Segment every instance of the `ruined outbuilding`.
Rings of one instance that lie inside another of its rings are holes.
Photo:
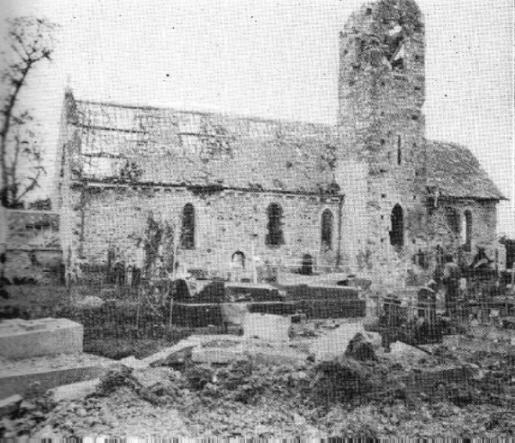
[[[66,266],[70,271],[82,264],[103,265],[116,254],[127,264],[143,267],[141,241],[150,220],[166,221],[174,231],[174,254],[185,269],[204,268],[221,275],[245,269],[255,256],[271,266],[289,268],[307,263],[324,270],[338,269],[405,279],[406,265],[427,268],[446,252],[468,256],[477,245],[493,251],[496,231],[496,205],[503,197],[468,149],[454,144],[429,141],[425,139],[425,120],[422,112],[425,96],[424,22],[421,11],[413,0],[380,0],[365,4],[349,18],[340,35],[339,109],[336,126],[235,117],[221,114],[83,101],[66,92],[62,118],[54,207],[60,209],[61,242]]]

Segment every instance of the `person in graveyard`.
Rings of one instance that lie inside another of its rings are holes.
[[[443,273],[443,283],[445,287],[445,301],[446,311],[448,315],[453,316],[456,312],[459,290],[461,273],[458,265],[455,263],[452,255],[448,254],[445,259],[445,263]]]

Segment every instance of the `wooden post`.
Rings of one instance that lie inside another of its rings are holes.
[[[252,279],[254,284],[257,284],[257,272],[256,265],[255,246],[255,239],[257,236],[257,234],[253,234],[251,245],[252,265]]]
[[[168,325],[170,333],[171,335],[172,329],[172,322],[173,304],[173,292],[170,297],[169,317],[169,325]]]
[[[176,230],[174,225],[173,252],[172,267],[171,282],[169,282],[170,305],[169,310],[169,325],[168,325],[170,333],[172,332],[172,321],[173,301],[174,295],[173,288],[173,283],[176,278],[176,270],[177,256],[178,246]]]

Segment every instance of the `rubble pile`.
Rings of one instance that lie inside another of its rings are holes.
[[[398,342],[392,343],[388,354],[378,344],[378,337],[344,324],[312,329],[320,336],[307,338],[301,335],[290,343],[261,341],[254,338],[213,336],[209,337],[193,336],[169,349],[145,360],[128,358],[114,365],[91,386],[75,397],[56,394],[17,402],[0,422],[0,433],[4,436],[28,435],[35,436],[70,435],[145,435],[154,434],[190,437],[219,436],[283,437],[300,436],[318,438],[339,435],[368,437],[452,435],[494,437],[502,435],[515,435],[514,388],[514,349],[508,336],[492,336],[492,331],[445,338],[444,344],[426,346],[420,349]],[[311,352],[312,344],[327,334],[335,334],[339,335],[345,345],[336,356],[331,348],[317,356]],[[200,362],[195,356],[235,349],[231,359],[222,358]],[[297,353],[297,359],[280,358],[288,350]],[[354,334],[351,338],[344,334],[345,327]],[[268,351],[268,360],[262,357]]]

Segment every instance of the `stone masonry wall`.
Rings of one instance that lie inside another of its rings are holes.
[[[444,250],[454,251],[465,243],[465,228],[464,223],[465,211],[470,211],[472,218],[472,224],[471,247],[467,258],[469,258],[474,255],[477,247],[483,247],[491,259],[495,258],[497,216],[496,211],[496,203],[491,201],[460,200],[458,201],[441,201],[437,209],[430,211],[428,227],[426,230],[427,242],[432,245],[440,245]],[[458,213],[458,230],[454,231],[449,225],[446,214],[446,208],[452,208]]]
[[[340,36],[339,116],[338,121],[341,143],[340,159],[353,158],[366,164],[368,168],[366,199],[367,217],[362,220],[367,225],[367,241],[362,243],[358,268],[376,272],[382,269],[384,275],[390,275],[405,263],[415,250],[413,231],[420,231],[425,221],[423,217],[411,217],[409,229],[406,220],[409,213],[417,213],[425,198],[425,121],[422,112],[425,92],[424,67],[424,25],[422,15],[415,2],[408,0],[380,0],[368,3],[350,17]],[[398,252],[390,245],[391,215],[393,209],[398,203],[402,208],[405,220],[404,248]]]
[[[59,239],[59,227],[60,221],[57,213],[49,211],[25,210],[13,210],[1,208],[0,222],[2,233],[0,240],[0,252],[5,252],[5,263],[0,265],[3,266],[3,275],[11,282],[23,281],[27,282],[50,283],[59,282],[61,278],[61,269],[62,257]]]
[[[136,239],[143,236],[150,210],[155,219],[167,220],[180,228],[182,211],[185,203],[192,203],[195,209],[195,248],[191,250],[179,249],[177,259],[185,268],[200,268],[223,273],[229,269],[232,253],[242,251],[248,261],[252,255],[253,241],[255,254],[263,260],[275,264],[299,263],[304,254],[310,254],[321,264],[336,264],[338,237],[338,213],[341,199],[282,194],[235,191],[225,191],[206,196],[197,195],[184,188],[159,188],[133,189],[125,187],[112,188],[89,188],[83,207],[85,216],[78,215],[83,209],[76,211],[75,221],[82,220],[83,227],[75,231],[73,243],[78,254],[90,264],[106,263],[108,247],[116,247],[127,264],[131,263],[136,255]],[[272,203],[278,203],[283,208],[283,228],[285,244],[279,247],[270,247],[265,244],[267,229],[267,206]],[[321,214],[328,207],[334,214],[332,251],[321,253]],[[81,190],[76,189],[74,200],[80,201]]]
[[[366,274],[378,281],[403,282],[417,255],[431,255],[437,245],[451,253],[463,244],[462,232],[449,226],[445,207],[451,207],[463,218],[466,209],[472,213],[472,254],[479,245],[493,251],[496,232],[496,201],[460,198],[441,202],[434,208],[428,198],[428,143],[425,138],[425,120],[422,110],[425,99],[425,28],[422,14],[414,0],[376,0],[365,4],[351,16],[340,34],[339,109],[337,131],[327,126],[231,117],[213,114],[75,101],[71,94],[67,94],[57,162],[63,166],[55,198],[60,209],[63,256],[68,270],[80,261],[99,264],[107,262],[107,249],[115,246],[128,264],[136,255],[136,239],[143,234],[149,213],[179,225],[181,212],[186,203],[194,204],[196,224],[196,242],[194,250],[179,250],[178,259],[185,267],[227,271],[233,252],[242,251],[248,260],[253,254],[272,263],[298,264],[304,254],[311,254],[319,265],[339,265],[347,271]],[[283,207],[285,244],[275,248],[266,247],[267,208],[273,201]],[[321,253],[321,214],[327,207],[333,212],[333,250]],[[403,209],[403,247],[391,246],[392,210],[397,204]]]

